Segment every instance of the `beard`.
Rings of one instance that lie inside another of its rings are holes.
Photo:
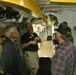
[[[55,40],[54,38],[53,43],[55,45],[59,45],[59,43],[56,38]]]

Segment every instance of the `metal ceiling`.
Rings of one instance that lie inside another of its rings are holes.
[[[74,3],[59,3],[55,2],[57,3],[52,2],[49,0],[34,0],[35,2],[44,14],[46,13],[44,12],[48,13],[46,12],[52,12],[56,13],[56,11],[59,11],[63,9],[67,9],[70,8],[76,10],[76,4]],[[23,13],[25,16],[21,15],[21,16],[19,20],[17,21],[20,22],[23,20],[23,17],[27,17],[31,15],[25,15],[28,13],[25,13],[21,10],[16,10],[18,9],[15,10],[19,11],[20,15],[21,14]],[[35,9],[36,9],[36,8],[35,7]],[[20,13],[20,12],[21,12],[21,13]]]
[[[35,2],[39,5],[37,6],[47,4],[50,0],[35,0]]]
[[[51,0],[35,0],[35,1],[42,11],[50,12],[48,11],[51,10],[55,9],[58,10],[59,8],[59,10],[71,8],[72,9],[76,9],[76,3],[61,3],[55,2],[57,3],[53,2],[49,1]],[[51,11],[51,12],[52,12],[53,11]]]

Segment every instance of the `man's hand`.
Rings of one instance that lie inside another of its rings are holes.
[[[34,45],[38,42],[36,41],[30,41],[31,42],[29,43]]]
[[[38,41],[40,38],[39,37],[35,37],[34,40],[34,41]]]

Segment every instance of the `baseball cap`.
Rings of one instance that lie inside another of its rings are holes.
[[[64,23],[60,23],[59,27],[67,27],[68,30],[71,34],[71,29],[67,24],[67,22],[62,22]]]
[[[70,34],[69,28],[66,26],[60,26],[56,29],[54,30],[57,31],[62,34],[65,35],[69,32]]]

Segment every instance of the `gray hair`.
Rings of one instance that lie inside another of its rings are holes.
[[[63,40],[67,40],[67,37],[65,35],[61,34],[61,37]]]
[[[13,32],[15,27],[17,26],[14,25],[8,25],[7,27],[6,25],[4,32],[5,30],[5,37],[9,38],[10,37],[12,32]]]
[[[70,41],[70,42],[74,43],[73,37],[71,33],[67,33],[66,35],[61,34],[61,38],[64,40]]]

